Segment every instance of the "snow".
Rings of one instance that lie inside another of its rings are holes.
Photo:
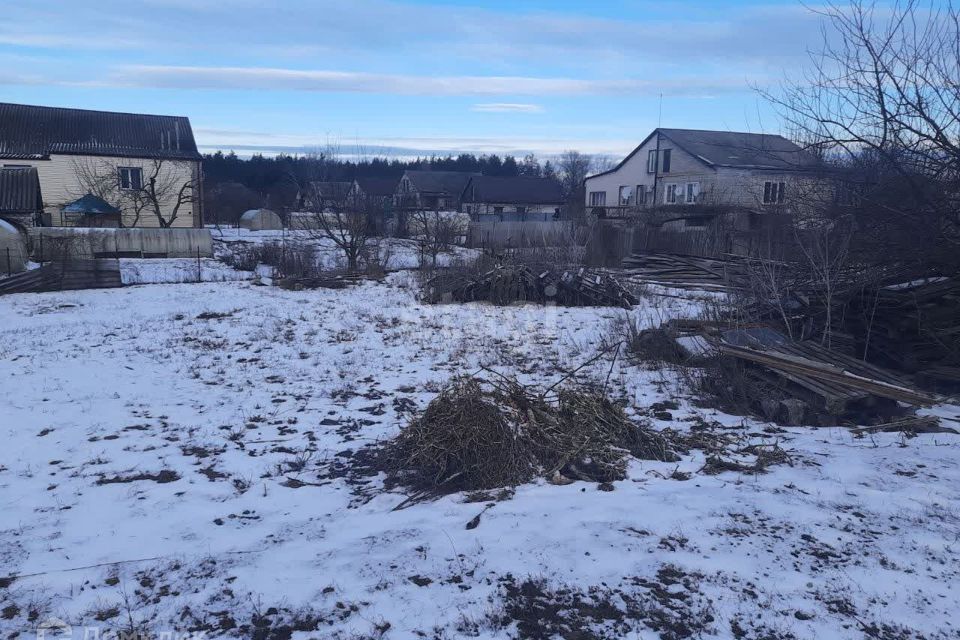
[[[0,435],[5,443],[0,461],[0,576],[20,576],[0,584],[0,636],[32,637],[36,623],[54,616],[72,625],[76,638],[87,628],[198,631],[209,637],[249,637],[253,622],[316,619],[295,638],[519,638],[518,629],[489,621],[502,607],[506,576],[541,578],[553,586],[617,588],[638,598],[652,598],[649,582],[671,567],[688,578],[663,587],[687,618],[704,621],[702,637],[749,638],[957,637],[960,455],[957,436],[880,434],[858,439],[845,429],[779,428],[692,405],[675,372],[602,359],[579,372],[582,377],[604,382],[639,415],[655,403],[674,399],[680,407],[649,418],[655,427],[686,431],[713,421],[744,442],[779,442],[792,461],[760,474],[703,474],[705,454],[695,450],[677,463],[633,461],[628,478],[606,493],[590,482],[556,486],[542,481],[519,487],[510,500],[473,502],[459,494],[393,511],[407,496],[400,488],[385,489],[382,477],[346,478],[351,453],[396,434],[408,418],[408,404],[423,408],[449,378],[487,365],[530,382],[549,383],[593,356],[618,309],[422,305],[415,300],[412,274],[402,273],[346,290],[289,291],[238,281],[6,296],[0,300]],[[681,298],[648,298],[630,313],[643,323],[688,313],[697,303]],[[960,407],[942,404],[928,411],[956,424]],[[141,473],[164,481],[162,470],[176,473],[173,482],[131,478]],[[644,626],[628,637],[662,637]],[[482,511],[478,528],[464,526]]]

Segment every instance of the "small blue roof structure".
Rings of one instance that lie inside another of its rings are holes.
[[[89,193],[73,202],[66,205],[62,209],[64,213],[69,213],[89,215],[117,215],[121,213],[120,209],[114,207],[98,196]]]

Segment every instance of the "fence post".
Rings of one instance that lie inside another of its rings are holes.
[[[197,249],[197,262],[198,278],[197,282],[199,283],[202,282],[202,273],[200,253],[200,248],[198,244]]]
[[[12,275],[12,269],[11,262],[10,249],[8,246],[6,249],[7,273],[8,277]]]
[[[43,236],[42,231],[39,235],[39,250],[40,248],[39,262],[42,267],[43,263]]]

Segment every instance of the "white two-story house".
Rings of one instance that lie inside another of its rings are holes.
[[[587,211],[602,215],[612,215],[654,207],[678,207],[697,204],[761,211],[766,209],[789,212],[791,199],[809,190],[809,185],[818,181],[823,172],[822,163],[813,155],[779,135],[717,131],[657,128],[613,169],[588,177],[585,182]]]

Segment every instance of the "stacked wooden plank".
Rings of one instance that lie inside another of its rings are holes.
[[[123,286],[118,261],[114,259],[89,259],[52,262],[33,270],[0,280],[0,295],[15,293],[72,290],[102,288],[113,288]]]
[[[886,370],[843,354],[828,350],[813,341],[797,342],[784,338],[778,341],[752,342],[742,339],[744,331],[723,332],[716,344],[721,353],[746,361],[755,368],[777,376],[808,396],[818,397],[822,408],[834,415],[843,415],[851,405],[860,402],[869,402],[871,397],[882,398],[915,406],[931,406],[939,401],[936,396],[915,389],[904,379]]]
[[[453,272],[440,274],[429,281],[424,292],[425,299],[432,303],[485,301],[503,305],[519,302],[532,302],[542,304],[557,304],[563,306],[615,306],[627,308],[637,303],[637,299],[612,276],[604,272],[585,268],[535,271],[527,265],[501,265],[479,274]]]
[[[749,280],[748,269],[749,259],[741,257],[728,255],[712,257],[676,254],[653,253],[651,254],[634,254],[624,259],[623,266],[631,275],[636,276],[649,283],[678,288],[690,288],[714,290],[724,290],[744,286]]]

